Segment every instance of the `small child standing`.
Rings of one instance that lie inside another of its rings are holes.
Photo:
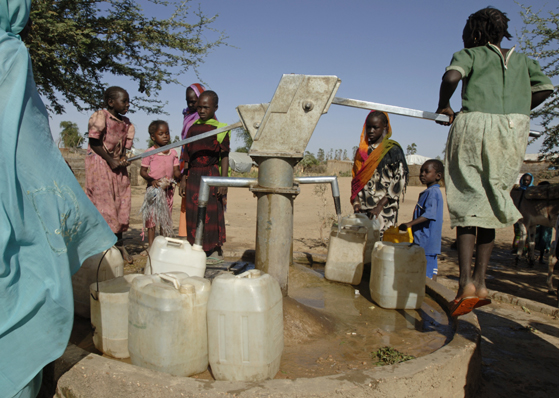
[[[530,110],[542,103],[552,92],[554,88],[549,78],[543,74],[538,62],[510,49],[501,48],[502,39],[512,37],[508,31],[508,19],[504,13],[492,7],[487,7],[469,16],[462,35],[465,49],[455,53],[442,79],[437,113],[449,115],[449,122],[436,122],[445,125],[452,124],[447,141],[445,159],[445,189],[452,228],[457,227],[457,243],[460,274],[459,287],[455,299],[451,304],[451,316],[463,315],[475,308],[490,303],[485,282],[485,275],[495,240],[495,229],[511,226],[522,217],[512,201],[510,193],[524,159],[530,127]],[[462,94],[462,111],[455,116],[449,102],[461,79],[463,81]],[[472,276],[472,261],[474,249],[476,253],[474,272]]]
[[[179,180],[181,176],[179,168],[179,160],[175,149],[171,149],[142,159],[140,174],[148,183],[148,189],[146,193],[146,198],[142,207],[141,211],[144,215],[144,227],[148,229],[148,251],[151,246],[155,238],[155,228],[159,225],[161,235],[168,236],[173,233],[172,214],[172,210],[174,194],[174,189],[173,182]],[[155,120],[150,123],[148,131],[154,144],[148,151],[156,149],[169,144],[170,140],[170,135],[168,123],[161,120]],[[162,200],[163,197],[166,199],[166,207]],[[159,201],[161,206],[157,206]]]
[[[122,242],[122,233],[128,230],[131,205],[131,192],[129,175],[126,167],[130,164],[125,155],[126,149],[132,149],[135,129],[130,120],[123,115],[127,113],[129,108],[129,95],[122,87],[112,86],[107,89],[104,94],[104,101],[106,108],[95,112],[89,119],[88,128],[89,143],[85,160],[86,181],[85,185],[86,193],[117,237],[119,241],[116,246],[121,250],[123,259],[129,263],[134,261],[126,250]]]
[[[186,145],[181,158],[185,163],[183,174],[180,187],[181,192],[185,192],[186,202],[187,238],[190,244],[194,244],[195,238],[198,209],[198,195],[202,176],[228,176],[230,144],[230,130],[213,136],[208,137]],[[227,187],[210,187],[210,194],[206,209],[206,219],[204,233],[203,249],[210,258],[223,259],[222,247],[226,240],[226,236],[224,216],[224,207],[226,203]],[[215,113],[218,108],[218,96],[214,91],[208,90],[200,94],[197,104],[197,112],[200,118],[188,129],[187,138],[193,137],[226,126],[215,119]]]
[[[422,184],[426,185],[427,189],[420,193],[418,201],[414,210],[413,221],[401,224],[398,229],[404,231],[412,227],[414,242],[424,249],[427,261],[426,276],[436,281],[438,270],[437,256],[441,253],[441,244],[443,217],[443,211],[444,203],[439,183],[444,173],[444,167],[441,161],[432,159],[425,162],[420,169],[420,180]]]

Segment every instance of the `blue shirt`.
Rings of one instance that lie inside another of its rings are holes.
[[[441,244],[443,217],[443,209],[444,203],[439,184],[435,184],[420,193],[418,201],[414,210],[413,220],[422,216],[429,219],[422,223],[412,226],[412,230],[414,239],[414,243],[416,243],[424,249],[426,255],[436,255],[441,253]]]

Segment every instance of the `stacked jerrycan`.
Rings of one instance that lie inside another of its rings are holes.
[[[186,273],[190,276],[204,277],[206,266],[206,255],[201,247],[191,246],[188,241],[159,236],[155,239],[150,249],[149,256],[145,269],[146,275],[170,272],[182,272]]]
[[[370,293],[373,300],[380,306],[387,309],[416,309],[420,308],[425,296],[426,258],[423,248],[414,243],[395,243],[382,241],[376,243],[373,250],[372,257],[370,283]]]
[[[258,270],[250,270],[240,275],[222,274],[214,279],[210,295],[207,312],[209,360],[212,372],[216,380],[237,381],[260,381],[273,378],[279,370],[281,356],[283,349],[283,301],[279,284],[273,277]]]
[[[113,246],[105,252],[97,254],[86,259],[79,270],[73,275],[72,279],[74,302],[74,313],[82,317],[90,318],[90,285],[97,281],[104,281],[123,276],[124,270],[124,265],[122,256],[120,250]],[[102,261],[99,270],[98,269],[102,257]]]
[[[178,376],[189,376],[206,371],[208,364],[208,337],[206,320],[208,299],[210,292],[210,281],[199,277],[191,277],[181,272],[170,272],[162,274],[139,276],[133,280],[129,295],[129,310],[128,317],[129,323],[128,346],[132,364]]]
[[[102,282],[95,282],[90,286],[91,318],[91,323],[94,331],[93,338],[94,345],[99,351],[116,358],[129,358],[128,343],[128,300],[130,287],[133,280],[141,274],[130,274]]]
[[[355,285],[359,284],[361,280],[363,271],[363,265],[371,261],[371,253],[375,243],[379,240],[380,234],[378,221],[372,221],[364,214],[353,214],[349,216],[342,218],[339,228],[333,227],[331,231],[329,243],[327,260],[325,268],[325,277],[330,280]]]

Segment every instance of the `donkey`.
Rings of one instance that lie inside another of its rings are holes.
[[[526,188],[526,192],[516,188],[511,191],[511,196],[515,204],[522,215],[522,219],[519,220],[521,235],[515,259],[515,264],[518,265],[527,237],[529,247],[528,256],[528,260],[530,267],[534,267],[535,234],[537,225],[541,225],[547,227],[555,227],[556,222],[559,214],[559,183]],[[557,259],[553,260],[555,253],[552,248],[548,264],[548,274],[547,283],[549,292],[554,292],[552,280],[553,278],[553,270]]]

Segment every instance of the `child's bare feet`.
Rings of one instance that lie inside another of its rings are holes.
[[[134,260],[132,256],[129,254],[124,246],[116,246],[121,252],[123,259],[129,264],[133,264]]]

